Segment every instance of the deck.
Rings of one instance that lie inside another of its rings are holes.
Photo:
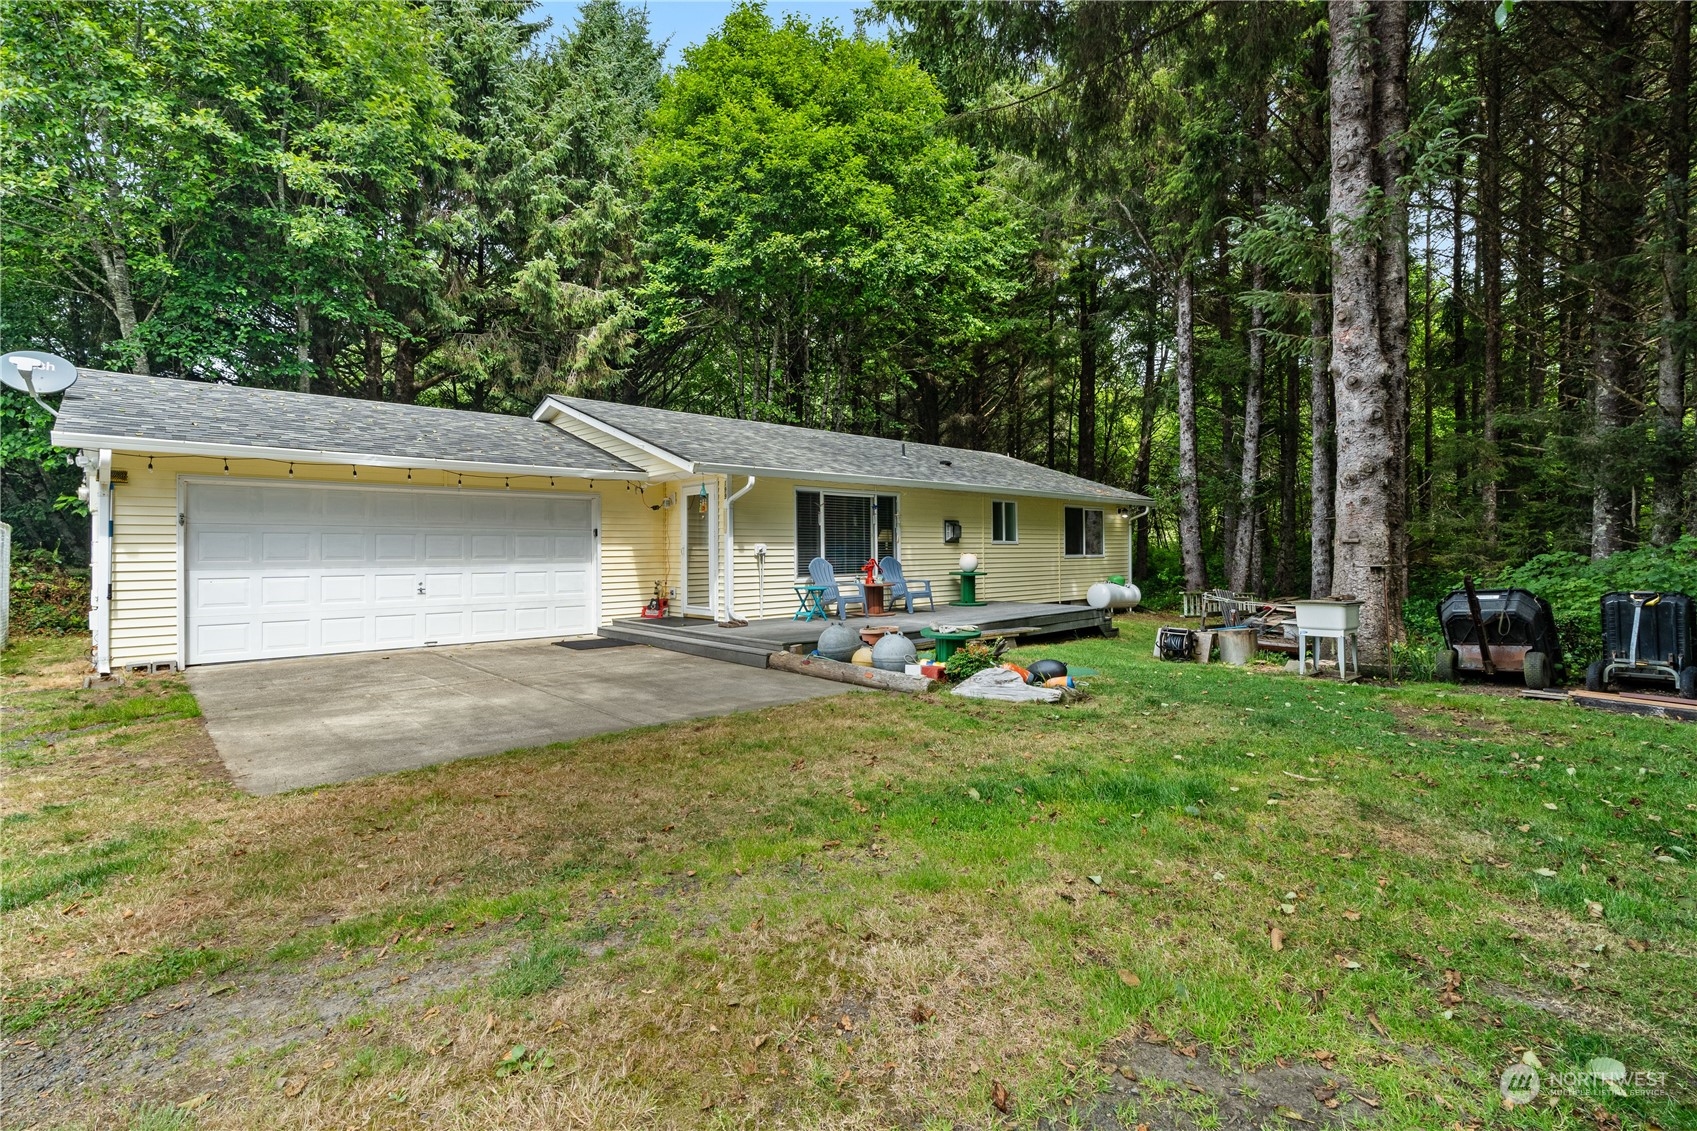
[[[745,627],[721,628],[711,620],[691,618],[633,619],[615,621],[601,628],[599,636],[763,668],[769,653],[814,646],[827,621],[799,621],[787,616],[751,620]],[[894,613],[874,618],[850,616],[845,623],[856,629],[871,625],[895,625],[918,644],[929,644],[919,636],[921,629],[935,625],[976,625],[988,635],[1041,636],[1080,632],[1113,635],[1111,612],[1080,604],[991,602],[979,607],[965,608],[939,603],[935,611],[921,610],[912,614]]]

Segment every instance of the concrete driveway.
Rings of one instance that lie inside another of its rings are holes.
[[[525,641],[195,667],[186,673],[213,740],[238,786],[255,794],[268,794],[632,728],[803,701],[853,689],[824,680],[699,658],[640,645],[573,651],[546,641]]]

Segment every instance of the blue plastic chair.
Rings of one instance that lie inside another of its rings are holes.
[[[905,578],[900,561],[895,556],[886,556],[880,560],[879,567],[886,581],[891,584],[890,603],[905,602],[906,613],[914,613],[914,596],[925,597],[931,611],[936,610],[931,582],[927,580],[910,580]]]
[[[865,610],[865,599],[858,582],[839,583],[835,576],[834,567],[824,557],[814,557],[809,564],[808,571],[812,585],[823,589],[822,602],[828,611],[834,601],[837,606],[838,619],[846,619],[848,604],[858,604]]]

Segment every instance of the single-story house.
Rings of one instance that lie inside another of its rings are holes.
[[[658,590],[675,613],[717,618],[791,615],[809,559],[824,555],[845,579],[875,555],[897,554],[910,577],[931,579],[946,597],[956,592],[948,575],[966,551],[980,558],[980,596],[997,600],[1078,601],[1093,582],[1127,570],[1134,517],[1151,502],[1143,496],[991,453],[550,395],[529,418],[86,370],[64,397],[52,435],[55,445],[80,450],[93,518],[93,636],[98,668],[199,664],[519,638],[593,634],[608,621],[634,617]]]

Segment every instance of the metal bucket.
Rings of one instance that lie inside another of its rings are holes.
[[[1214,630],[1221,661],[1227,665],[1242,666],[1252,663],[1256,653],[1255,629],[1248,627],[1227,627]]]

